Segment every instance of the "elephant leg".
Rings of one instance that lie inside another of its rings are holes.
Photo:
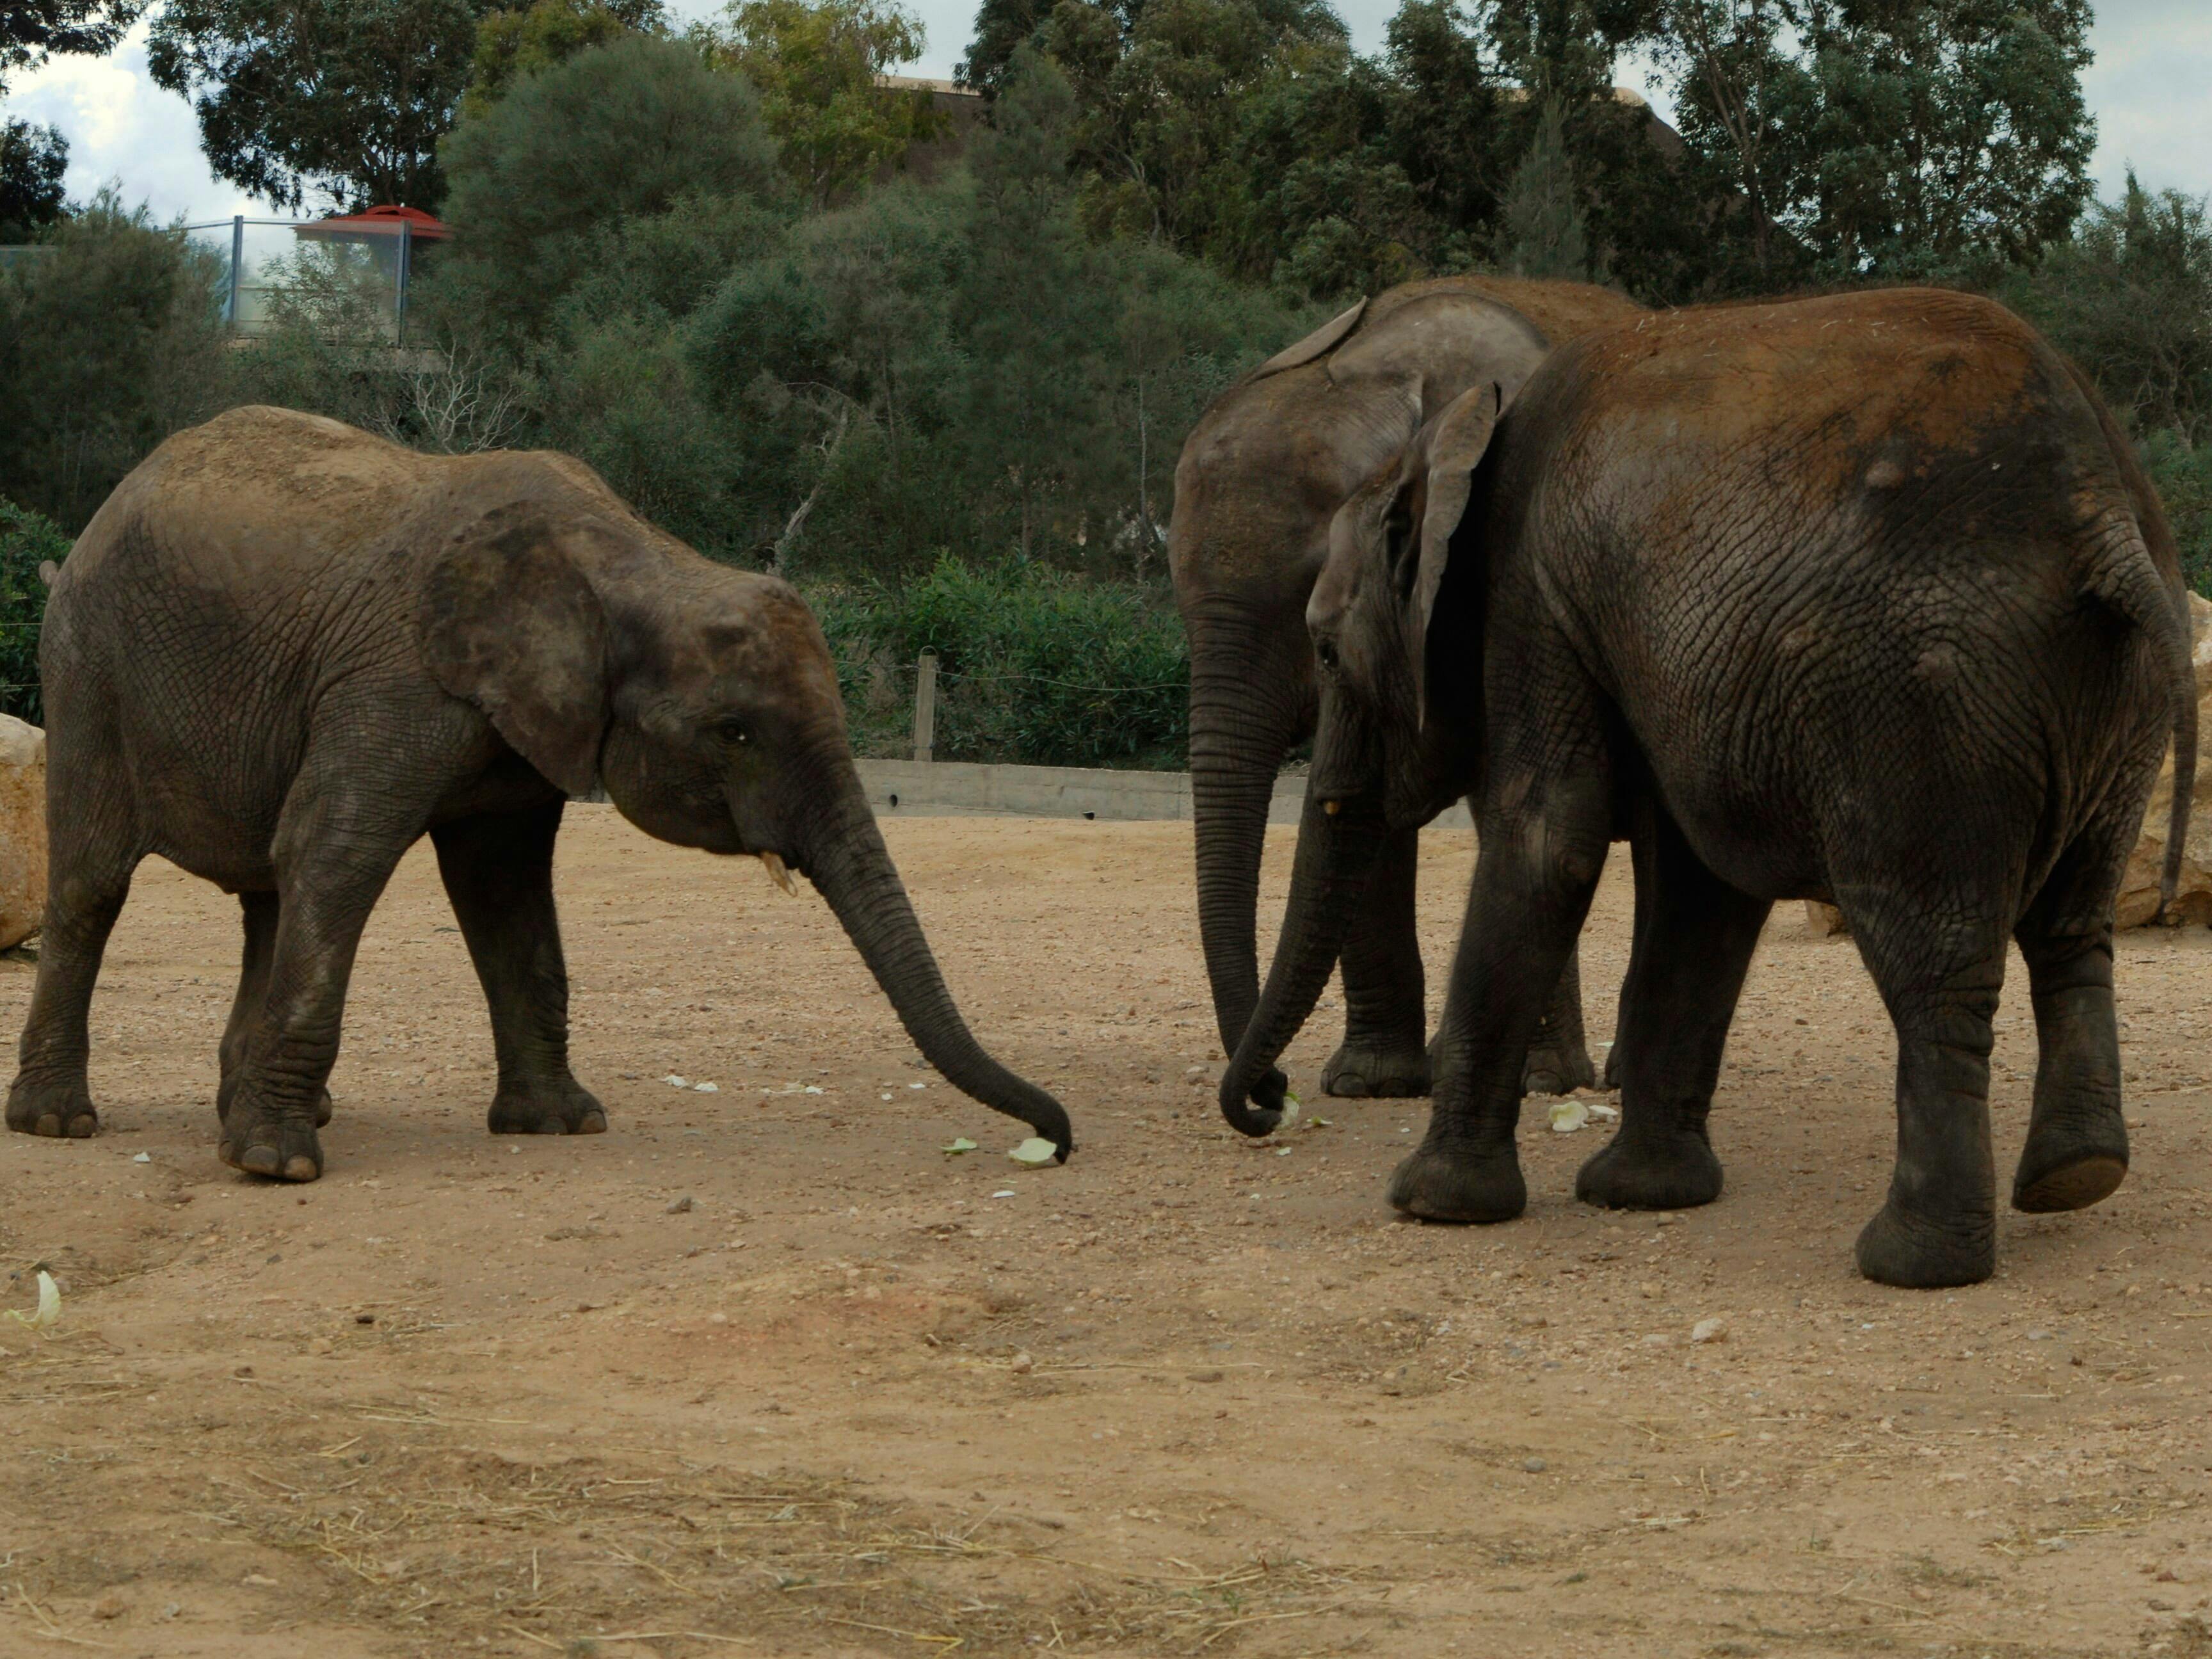
[[[488,1002],[499,1076],[487,1123],[494,1134],[603,1133],[608,1126],[605,1108],[572,1076],[568,1060],[568,981],[552,888],[553,852],[564,806],[558,801],[548,806],[455,820],[431,830],[441,872]]]
[[[2087,1207],[2115,1191],[2128,1170],[2129,1151],[2121,1101],[2121,1066],[2112,982],[2112,908],[2134,834],[2085,836],[2069,848],[2014,932],[2029,972],[2039,1050],[2030,1127],[2015,1173],[2012,1204],[2022,1212],[2042,1212]]]
[[[1349,931],[1340,961],[1346,1008],[1345,1040],[1323,1072],[1322,1088],[1328,1095],[1342,1097],[1398,1097],[1426,1095],[1431,1083],[1429,1056],[1425,1047],[1426,1017],[1425,974],[1415,930],[1414,904],[1419,850],[1419,830],[1405,830],[1389,836],[1368,884],[1365,903]]]
[[[1621,1125],[1613,1139],[1585,1164],[1576,1182],[1578,1199],[1609,1207],[1665,1210],[1711,1203],[1722,1192],[1723,1170],[1711,1146],[1706,1118],[1742,983],[1771,903],[1734,890],[1703,865],[1668,814],[1656,810],[1641,816],[1635,842],[1640,908],[1644,913],[1622,1000]]]
[[[280,818],[273,845],[278,902],[263,997],[246,1021],[242,1054],[230,1080],[219,1146],[222,1161],[248,1173],[299,1182],[318,1179],[324,1166],[316,1124],[329,1073],[337,1054],[346,995],[362,928],[392,873],[419,830],[428,803],[403,781],[319,756],[312,747]]]
[[[1561,1096],[1596,1085],[1598,1075],[1587,1049],[1577,943],[1568,957],[1531,1044],[1524,1069],[1523,1092]]]
[[[240,892],[244,936],[240,976],[219,1051],[222,1082],[217,1098],[218,1120],[228,1116],[234,1083],[246,1052],[251,1023],[266,995],[281,908],[277,894],[272,892]],[[319,1092],[315,1121],[318,1127],[328,1125],[333,1113],[331,1096],[326,1086]]]
[[[52,1137],[86,1138],[95,1133],[99,1121],[88,1088],[88,1009],[108,939],[127,896],[139,854],[97,832],[57,839],[51,857],[48,902],[42,929],[35,988],[19,1048],[19,1070],[8,1097],[4,1121],[10,1130]]]
[[[1527,1054],[1548,998],[1574,951],[1607,845],[1609,781],[1601,765],[1577,775],[1539,781],[1512,810],[1499,808],[1483,823],[1479,858],[1439,1031],[1434,1105],[1427,1136],[1393,1175],[1389,1200],[1401,1212],[1437,1220],[1495,1222],[1513,1218],[1525,1207],[1526,1190],[1515,1144]],[[1571,763],[1571,744],[1559,738],[1560,758]]]
[[[1838,896],[1893,1021],[1898,1037],[1898,1155],[1886,1204],[1860,1234],[1856,1254],[1863,1274],[1878,1282],[1911,1288],[1939,1288],[1979,1282],[1995,1271],[1994,1175],[1987,1097],[1991,1030],[2006,966],[2004,932],[1999,921],[1972,932],[1954,924],[1949,967],[1929,971],[1924,934],[1942,909],[1933,905],[1902,906],[1869,926],[1845,886]]]

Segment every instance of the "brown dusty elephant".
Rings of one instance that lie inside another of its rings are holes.
[[[1574,947],[1609,839],[1632,840],[1640,916],[1622,1002],[1622,1124],[1578,1176],[1577,1195],[1601,1206],[1663,1209],[1712,1202],[1723,1187],[1708,1115],[1738,994],[1771,904],[1793,897],[1840,906],[1897,1031],[1897,1156],[1887,1201],[1858,1238],[1861,1271],[1893,1285],[1960,1285],[1994,1270],[1996,1225],[1988,1061],[2009,940],[2026,959],[2040,1057],[2011,1201],[2031,1212],[2081,1208],[2112,1193],[2128,1169],[2112,978],[2113,902],[2170,734],[2179,756],[2164,888],[2171,897],[2197,755],[2190,616],[2172,538],[2127,441],[2085,379],[2009,312],[1970,295],[1911,289],[1669,313],[1589,335],[1554,353],[1501,417],[1496,387],[1465,393],[1344,511],[1308,614],[1327,685],[1289,914],[1267,986],[1221,1089],[1224,1113],[1249,1133],[1274,1125],[1246,1101],[1309,1010],[1390,834],[1461,793],[1476,793],[1480,851],[1443,1015],[1432,1122],[1389,1187],[1396,1207],[1435,1220],[1504,1221],[1527,1201],[1515,1143],[1525,1050],[1542,1014],[1543,986]]]
[[[1317,692],[1304,606],[1327,555],[1330,519],[1355,489],[1396,457],[1425,420],[1473,385],[1520,386],[1552,345],[1643,311],[1613,292],[1579,283],[1465,276],[1406,284],[1356,305],[1251,373],[1211,404],[1184,444],[1177,471],[1169,556],[1191,658],[1190,744],[1200,924],[1221,1042],[1233,1054],[1258,995],[1255,922],[1260,864],[1271,792],[1285,755],[1314,729]],[[1413,926],[1417,831],[1396,835],[1376,877],[1370,908],[1344,943],[1346,1033],[1322,1079],[1329,1094],[1402,1097],[1428,1092],[1424,972]],[[1583,1035],[1578,971],[1571,957],[1529,1065],[1531,1088],[1557,1093],[1595,1081]],[[1261,1087],[1279,1101],[1284,1080],[1275,1073]]]
[[[87,1012],[104,947],[139,860],[155,853],[239,896],[245,923],[244,967],[221,1051],[222,1158],[255,1175],[314,1180],[349,973],[362,926],[402,854],[426,831],[489,1006],[499,1076],[489,1121],[495,1133],[602,1132],[606,1114],[568,1066],[566,979],[550,876],[564,799],[600,785],[624,816],[657,838],[720,854],[756,855],[787,889],[790,869],[806,875],[836,912],[923,1053],[952,1084],[1069,1151],[1069,1119],[1052,1097],[998,1065],[969,1033],[947,992],[855,776],[829,649],[805,604],[783,581],[715,565],[637,517],[582,464],[554,453],[421,456],[325,418],[248,407],[169,439],[120,484],[80,538],[53,586],[40,651],[49,725],[50,896],[36,988],[5,1115],[9,1128],[47,1135],[91,1135]]]

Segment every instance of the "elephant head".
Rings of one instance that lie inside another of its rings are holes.
[[[1463,393],[1420,429],[1402,455],[1352,494],[1332,520],[1329,556],[1308,602],[1307,621],[1322,678],[1321,708],[1286,913],[1269,975],[1219,1090],[1223,1113],[1232,1126],[1251,1135],[1268,1133],[1280,1119],[1267,1100],[1254,1109],[1255,1089],[1308,1018],[1335,963],[1386,833],[1424,823],[1480,779],[1480,663],[1428,648],[1455,535],[1483,479],[1478,469],[1503,412],[1506,392],[1494,383]],[[1480,602],[1470,584],[1461,584],[1459,603]]]
[[[794,590],[781,580],[714,564],[635,518],[589,476],[567,477],[562,488],[493,509],[458,532],[434,556],[422,591],[417,627],[426,661],[443,688],[480,708],[509,745],[563,792],[580,795],[599,782],[624,817],[658,839],[716,854],[756,855],[788,892],[793,871],[809,878],[840,920],[922,1053],[948,1080],[979,1101],[1029,1124],[1066,1157],[1073,1144],[1067,1114],[1051,1096],[999,1065],[974,1038],[954,1006],[879,833],[852,761],[833,662],[818,624]]]

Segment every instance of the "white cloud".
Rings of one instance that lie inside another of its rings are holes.
[[[107,58],[58,58],[15,79],[6,106],[11,115],[58,127],[71,144],[66,187],[73,199],[86,199],[105,183],[118,182],[127,204],[145,204],[158,220],[227,218],[235,214],[265,215],[268,208],[212,176],[199,149],[197,123],[186,100],[155,85],[145,62],[149,23],[143,20]]]

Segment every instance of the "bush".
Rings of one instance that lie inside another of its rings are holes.
[[[2179,433],[2168,429],[2153,432],[2141,447],[2144,463],[2163,504],[2177,542],[2184,578],[2194,590],[2212,599],[2212,447],[2191,447]]]
[[[70,550],[70,541],[51,520],[0,498],[0,711],[36,725],[44,724],[38,664],[38,646],[47,591],[38,573],[42,561],[63,562]]]
[[[225,407],[228,367],[214,295],[218,262],[176,231],[155,228],[144,210],[125,210],[112,193],[106,193],[47,234],[52,253],[0,269],[0,493],[33,507],[72,532],[82,527],[118,481],[166,436]]]
[[[829,638],[859,754],[897,757],[909,753],[915,663],[925,649],[937,653],[939,668],[934,754],[943,760],[1170,769],[1183,766],[1188,745],[1188,652],[1178,617],[1145,590],[1127,583],[1094,583],[1043,567],[1012,562],[981,568],[946,556],[923,578],[895,587],[878,582],[814,588],[806,594]]]

